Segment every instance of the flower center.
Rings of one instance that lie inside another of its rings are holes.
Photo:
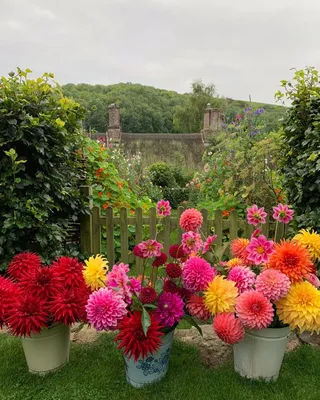
[[[288,267],[292,268],[296,266],[298,264],[298,260],[299,260],[297,256],[293,255],[290,255],[286,256],[284,260],[284,264]]]
[[[285,211],[281,211],[279,214],[280,219],[281,218],[284,218],[286,216],[286,212]]]
[[[264,248],[262,246],[258,246],[256,249],[257,253],[259,254],[263,254],[264,252]]]
[[[37,280],[40,285],[45,285],[50,283],[50,277],[47,275],[40,275]]]
[[[258,213],[254,213],[253,215],[255,219],[260,220],[261,219],[261,215]]]
[[[253,312],[260,312],[261,310],[261,305],[257,303],[256,303],[251,306],[253,307],[251,307]]]
[[[137,341],[141,341],[146,339],[146,337],[142,329],[140,329],[135,332],[135,337]]]
[[[168,308],[169,306],[166,302],[164,305],[164,308]]]

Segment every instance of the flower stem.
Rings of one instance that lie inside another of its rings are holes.
[[[277,235],[277,234],[279,222],[277,219],[276,224],[275,233],[274,240],[276,243]]]

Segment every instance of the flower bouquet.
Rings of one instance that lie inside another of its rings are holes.
[[[13,335],[21,337],[26,359],[30,372],[37,373],[44,373],[58,369],[68,361],[70,344],[70,325],[76,322],[86,322],[86,312],[85,308],[89,294],[83,278],[83,266],[77,259],[66,257],[61,257],[49,267],[42,266],[40,257],[36,254],[28,252],[24,252],[15,256],[9,265],[7,277],[0,277],[0,328],[6,326]]]
[[[276,244],[261,234],[261,226],[253,234],[250,240],[239,238],[231,242],[231,250],[234,257],[223,266],[222,275],[215,277],[204,292],[204,303],[214,316],[213,326],[218,337],[227,343],[234,344],[234,360],[235,370],[243,376],[268,380],[276,380],[280,370],[290,330],[295,329],[301,331],[320,332],[320,282],[316,275],[314,263],[319,257],[320,235],[313,232],[302,231],[289,241],[283,240]],[[279,204],[274,210],[273,217],[276,221],[276,230],[279,222],[288,223],[292,218],[293,211],[286,206]],[[259,209],[256,205],[248,210],[248,223],[256,226],[265,223],[266,215],[263,208]]]

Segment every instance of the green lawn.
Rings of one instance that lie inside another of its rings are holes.
[[[21,345],[19,339],[0,334],[0,399],[7,400],[126,400],[249,400],[320,400],[320,350],[316,350],[306,345],[286,356],[279,380],[275,383],[251,382],[241,378],[234,373],[232,365],[226,365],[214,370],[206,368],[201,362],[196,349],[176,341],[172,353],[168,375],[162,382],[143,389],[135,389],[128,385],[125,380],[124,369],[120,353],[116,348],[111,335],[102,335],[98,342],[88,345],[72,344],[71,355],[69,364],[59,372],[42,377],[30,375],[27,370]]]

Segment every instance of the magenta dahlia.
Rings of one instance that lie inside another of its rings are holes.
[[[161,254],[161,250],[163,247],[163,245],[155,240],[151,239],[148,240],[141,243],[137,245],[141,253],[143,258],[148,258],[159,257]]]
[[[266,269],[257,276],[255,284],[256,291],[261,293],[268,299],[272,301],[277,301],[281,298],[285,297],[288,292],[290,288],[290,279],[283,273],[277,270],[273,269]]]
[[[320,281],[318,277],[314,274],[313,273],[309,273],[306,277],[306,280],[310,283],[317,288],[320,288]]]
[[[197,256],[193,257],[190,257],[184,264],[182,275],[183,283],[185,288],[192,291],[196,292],[200,291],[205,290],[207,286],[219,272],[216,269],[212,268],[210,264],[205,260]]]
[[[211,248],[211,247],[213,243],[217,237],[217,235],[212,235],[214,236],[208,236],[205,242],[204,241],[203,250],[203,254],[204,254],[212,249]]]
[[[182,238],[182,246],[185,253],[189,255],[191,254],[195,254],[202,248],[203,244],[202,240],[201,239],[201,235],[196,232],[191,231],[183,233]]]
[[[163,293],[158,297],[157,308],[153,314],[155,318],[162,326],[167,327],[172,327],[175,323],[179,323],[180,320],[184,314],[184,303],[182,299],[178,294],[172,293]]]
[[[251,290],[253,285],[255,281],[255,277],[256,277],[255,273],[248,268],[243,266],[237,266],[230,269],[227,279],[235,282],[237,289],[238,287],[239,293],[241,293],[247,290]]]
[[[251,238],[249,245],[247,246],[246,250],[248,254],[248,260],[257,265],[268,262],[269,258],[274,252],[274,243],[271,239],[270,241],[263,235],[258,236],[260,237],[255,238],[255,237]]]
[[[247,219],[249,224],[254,224],[252,225],[256,226],[261,223],[262,224],[264,224],[266,221],[267,213],[264,211],[264,207],[258,208],[258,206],[257,205],[253,205],[252,207],[247,209]]]

